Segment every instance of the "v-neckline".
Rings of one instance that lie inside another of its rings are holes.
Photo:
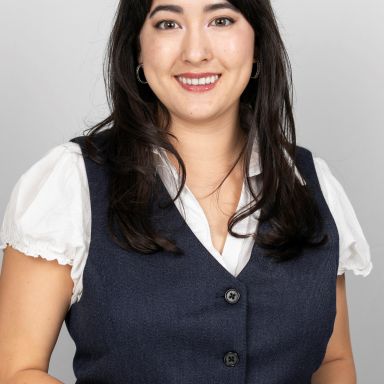
[[[196,235],[189,226],[185,219],[183,217],[172,199],[159,174],[156,171],[156,181],[158,185],[160,185],[161,190],[160,192],[160,196],[164,196],[171,201],[171,211],[167,213],[174,218],[179,222],[175,224],[180,224],[185,227],[185,229],[187,232],[202,251],[203,252],[198,252],[198,256],[202,255],[202,258],[212,265],[212,268],[215,268],[222,272],[222,274],[237,282],[242,282],[241,280],[247,272],[251,268],[251,264],[255,262],[256,255],[260,250],[257,244],[254,242],[252,246],[251,255],[247,263],[239,273],[237,276],[232,275],[220,262],[216,260],[214,256],[209,252]],[[154,200],[158,202],[158,199]],[[257,226],[260,227],[260,224]]]
[[[230,240],[230,235],[227,231],[224,241],[223,248],[221,252],[216,248],[214,246],[212,239],[212,234],[207,216],[205,213],[204,209],[190,188],[185,183],[185,187],[187,192],[191,197],[194,201],[201,213],[204,218],[205,224],[208,229],[210,233],[210,240],[212,248],[223,258],[223,259],[225,263],[224,255],[223,257],[224,252],[229,245],[228,244]],[[243,179],[242,188],[240,194],[240,196],[237,202],[236,211],[236,213],[242,204],[243,206],[245,182]],[[192,230],[188,223],[187,224],[191,230]]]

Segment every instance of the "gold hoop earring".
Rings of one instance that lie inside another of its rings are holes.
[[[139,64],[136,69],[136,76],[139,82],[143,84],[147,84],[148,82],[145,81],[145,82],[140,79],[140,75],[139,73],[140,69],[143,65],[144,64]]]
[[[261,70],[261,65],[259,60],[255,60],[257,61],[253,64],[257,64],[257,69],[255,75],[251,76],[252,79],[257,79],[259,77]]]

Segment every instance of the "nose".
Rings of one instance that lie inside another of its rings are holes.
[[[212,46],[206,31],[200,26],[190,27],[186,32],[182,42],[182,60],[187,61],[193,64],[197,64],[205,60],[210,60],[212,57]]]

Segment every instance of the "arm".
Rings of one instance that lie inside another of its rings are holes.
[[[0,384],[26,383],[53,384],[62,383],[47,374],[51,355],[55,345],[71,299],[73,284],[70,274],[71,266],[58,264],[56,260],[50,261],[37,257],[27,256],[8,245],[4,252],[3,263],[0,278]]]
[[[62,384],[64,383],[54,378],[43,371],[31,369],[27,369],[17,373],[8,380],[4,382],[0,381],[1,384],[31,384],[35,383],[44,384]]]
[[[345,274],[337,276],[336,301],[336,316],[333,333],[329,341],[324,359],[318,370],[313,374],[311,384],[356,384],[356,375],[349,330],[349,326],[345,278]]]

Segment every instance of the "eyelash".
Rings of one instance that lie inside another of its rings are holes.
[[[165,22],[165,23],[169,22],[172,23],[176,23],[175,21],[171,20],[163,20],[155,24],[155,28],[158,29],[163,30],[176,29],[174,28],[160,28],[160,25]],[[224,20],[226,19],[230,21],[231,22],[230,26],[232,24],[235,22],[234,19],[233,19],[229,17],[220,17],[215,19],[212,21],[220,20]],[[225,25],[224,25],[225,27],[230,25]]]

